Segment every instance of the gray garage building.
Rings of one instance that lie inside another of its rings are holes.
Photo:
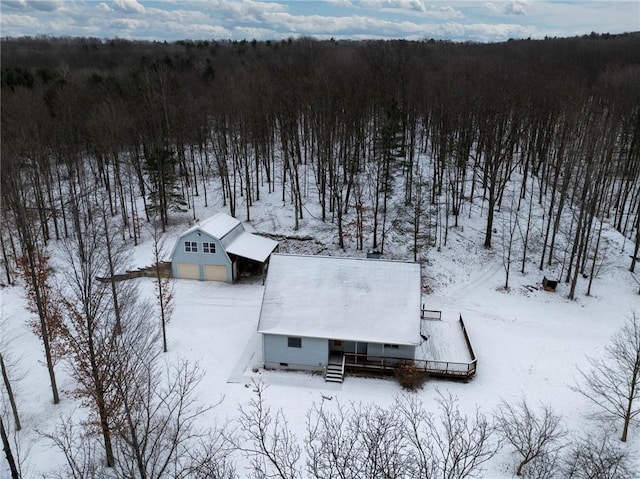
[[[225,213],[221,212],[193,226],[180,235],[171,253],[172,275],[176,278],[232,282],[237,280],[243,268],[263,268],[268,261],[269,257],[278,245],[276,241],[248,232],[240,221]]]

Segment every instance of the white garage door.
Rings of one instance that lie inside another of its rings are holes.
[[[222,265],[204,265],[205,271],[204,270],[205,275],[205,280],[218,281],[227,281],[227,270],[226,266]]]
[[[178,278],[189,279],[195,279],[199,280],[200,278],[199,269],[199,265],[196,263],[178,263],[177,268]]]

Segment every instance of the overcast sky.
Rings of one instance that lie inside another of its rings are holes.
[[[1,36],[41,35],[160,40],[201,39],[264,40],[303,36],[360,39],[365,38],[442,39],[485,42],[503,41],[512,38],[564,37],[592,33],[620,33],[640,30],[640,0],[512,0],[508,1],[460,0],[328,0],[322,1],[186,0],[0,0]]]

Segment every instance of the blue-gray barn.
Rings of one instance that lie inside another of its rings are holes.
[[[190,228],[180,235],[171,253],[172,273],[174,278],[178,278],[232,282],[237,280],[243,267],[259,266],[263,267],[278,244],[276,241],[247,232],[241,222],[225,213],[221,212]]]
[[[341,360],[344,374],[344,358],[348,357],[349,361],[374,362],[388,358],[413,360],[420,343],[421,283],[420,266],[415,263],[336,257],[272,254],[270,261],[257,332],[262,334],[264,367],[271,368],[326,371],[329,378],[329,365]]]

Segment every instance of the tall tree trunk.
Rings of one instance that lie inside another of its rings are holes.
[[[3,380],[13,414],[16,432],[21,430],[21,425],[17,407],[11,384],[8,375],[2,354],[0,352],[0,368]]]
[[[1,417],[0,418],[0,436],[2,441],[3,447],[7,461],[11,474],[12,479],[20,479],[20,475],[12,452],[7,434]]]

